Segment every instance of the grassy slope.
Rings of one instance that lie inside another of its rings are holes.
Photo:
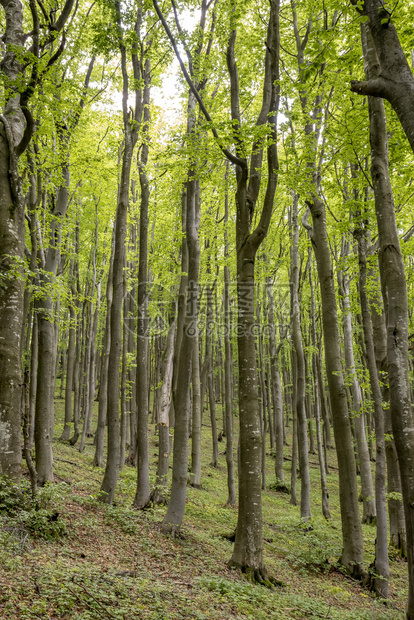
[[[12,620],[26,618],[99,620],[104,618],[170,620],[185,618],[193,620],[238,618],[265,619],[315,618],[334,619],[402,619],[407,590],[406,565],[395,556],[391,563],[390,601],[387,607],[371,597],[369,592],[335,570],[334,564],[340,553],[341,536],[338,499],[338,478],[333,467],[329,480],[332,523],[325,523],[320,508],[319,472],[316,466],[311,467],[313,530],[307,531],[300,522],[299,508],[289,505],[289,496],[270,490],[263,493],[264,545],[265,562],[270,573],[286,585],[274,592],[252,585],[225,567],[231,553],[231,543],[219,536],[234,531],[238,511],[224,506],[227,498],[225,457],[220,454],[220,467],[216,471],[209,466],[210,448],[210,430],[206,425],[203,429],[203,490],[188,489],[187,507],[183,527],[184,539],[174,541],[162,535],[157,528],[166,508],[161,507],[141,513],[130,509],[135,489],[135,469],[128,467],[121,473],[114,507],[99,505],[94,498],[99,489],[103,471],[92,467],[93,447],[90,439],[83,454],[56,440],[54,444],[56,483],[52,490],[52,504],[67,527],[67,534],[55,543],[36,539],[29,543],[23,531],[4,532],[4,519],[0,523],[0,618]],[[372,561],[375,527],[364,526],[367,566]],[[56,401],[56,438],[61,434],[63,402]],[[154,474],[157,454],[156,438],[151,430],[151,458]],[[273,460],[267,457],[267,483],[274,481]],[[284,461],[288,480],[290,462]],[[323,571],[313,568],[316,563],[325,567]],[[312,454],[311,461],[316,464],[317,456]],[[332,452],[330,458],[334,467],[335,458]]]

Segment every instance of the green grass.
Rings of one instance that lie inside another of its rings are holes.
[[[104,471],[92,466],[94,447],[89,439],[84,453],[55,439],[54,444],[56,483],[47,489],[46,510],[56,515],[66,533],[48,541],[32,533],[29,538],[24,524],[14,530],[10,529],[11,518],[0,514],[0,618],[13,620],[43,618],[48,619],[99,620],[104,618],[165,620],[186,619],[196,620],[241,618],[255,620],[313,618],[374,620],[403,618],[407,589],[406,564],[397,558],[392,559],[389,603],[384,605],[358,584],[339,572],[336,565],[341,549],[341,537],[337,472],[333,468],[328,480],[332,521],[328,523],[322,518],[318,467],[311,465],[312,503],[312,529],[303,526],[298,507],[290,506],[288,495],[271,490],[263,492],[263,511],[264,559],[269,573],[286,585],[273,591],[250,583],[226,566],[232,552],[232,544],[221,536],[235,530],[238,510],[226,506],[227,493],[225,455],[219,455],[219,469],[210,468],[211,448],[210,427],[203,426],[203,447],[202,490],[188,487],[186,512],[182,529],[184,538],[174,540],[161,534],[158,526],[164,516],[165,506],[141,512],[131,508],[136,482],[136,470],[127,466],[120,474],[114,506],[100,505],[96,499]],[[363,526],[367,567],[373,559],[375,526]],[[155,476],[157,439],[151,426],[150,434],[151,475]],[[57,400],[55,438],[59,437],[62,429],[63,403]],[[267,484],[274,482],[274,460],[267,456]],[[285,460],[286,478],[290,480],[290,462]],[[336,457],[332,450],[329,457],[333,467]],[[317,463],[317,455],[310,455],[311,462]],[[218,445],[221,452],[225,449],[225,442]]]

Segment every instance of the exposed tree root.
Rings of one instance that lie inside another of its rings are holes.
[[[146,503],[142,506],[138,506],[134,504],[134,508],[142,510],[147,510],[154,506],[159,505],[167,505],[167,499],[162,493],[160,487],[155,487],[152,491]]]
[[[77,442],[79,437],[79,431],[77,430],[76,429],[74,434],[69,440],[70,445],[72,446],[76,445]]]
[[[362,585],[366,585],[368,581],[368,574],[364,566],[360,564],[353,563],[349,566],[345,566],[342,562],[341,556],[338,561],[338,564],[335,568],[336,572],[348,577],[355,581],[359,581]]]
[[[202,485],[200,484],[198,484],[191,482],[188,484],[193,488],[197,489],[198,490],[204,490]]]
[[[406,539],[400,535],[398,535],[398,539],[396,540],[391,539],[389,544],[392,549],[395,549],[398,555],[401,559],[406,560],[407,558],[407,554]]]
[[[287,585],[285,583],[269,575],[265,567],[256,568],[249,566],[242,566],[231,560],[230,560],[228,564],[229,568],[237,571],[244,575],[247,580],[254,584],[260,585],[269,589],[273,590],[277,587],[284,587]]]
[[[160,525],[160,530],[163,534],[168,535],[170,535],[172,539],[185,539],[185,536],[181,533],[180,528],[180,527],[175,524],[167,523],[162,522]]]
[[[362,520],[362,523],[369,525],[376,525],[376,516],[371,514],[367,514]]]
[[[364,585],[371,591],[375,593],[377,597],[385,601],[388,597],[388,580],[380,577],[377,572],[375,561],[369,566],[369,569]]]

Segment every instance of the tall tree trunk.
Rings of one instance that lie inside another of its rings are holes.
[[[379,98],[369,97],[368,102],[369,108],[371,152],[371,176],[373,185],[379,238],[379,261],[381,284],[386,310],[387,332],[387,352],[391,417],[392,427],[399,463],[407,536],[407,551],[409,586],[407,617],[410,620],[414,618],[414,466],[413,457],[414,451],[414,421],[411,406],[408,357],[408,320],[406,283],[404,263],[399,241],[392,190],[389,174],[386,119],[383,101]],[[369,35],[364,27],[362,33],[366,75],[369,81],[378,79],[378,61]]]
[[[99,388],[98,411],[98,419],[95,437],[95,445],[94,466],[103,467],[104,463],[103,455],[105,428],[107,420],[108,377],[108,366],[110,347],[110,340],[111,336],[110,329],[110,323],[112,299],[113,268],[115,229],[112,236],[111,251],[106,289],[106,314],[104,334],[102,346]]]
[[[234,507],[236,503],[236,489],[235,484],[233,444],[234,438],[233,399],[233,383],[232,379],[233,371],[233,356],[231,344],[230,289],[230,269],[227,263],[224,267],[224,285],[223,300],[224,322],[224,396],[225,400],[224,405],[226,424],[226,457],[228,494],[227,505]],[[226,164],[225,181],[225,212],[224,249],[226,261],[229,257],[228,238],[228,231],[227,231],[229,211],[228,179],[229,163],[227,160]]]
[[[238,73],[234,55],[236,29],[232,32],[227,53],[227,61],[231,84],[231,102],[234,137],[239,161],[236,167],[237,188],[236,195],[237,294],[238,302],[238,348],[240,441],[239,500],[238,519],[234,549],[230,564],[246,572],[252,580],[267,581],[267,576],[263,561],[261,488],[261,452],[260,411],[258,399],[254,325],[255,260],[257,251],[268,231],[277,183],[277,171],[276,120],[279,98],[277,81],[279,74],[279,1],[270,2],[262,109],[257,124],[269,123],[273,144],[267,144],[268,175],[263,207],[257,228],[251,232],[251,215],[254,209],[260,187],[263,142],[259,147],[254,145],[250,165],[251,175],[248,183],[248,167],[239,133],[240,123]]]
[[[359,578],[365,576],[365,569],[363,563],[363,537],[359,510],[355,460],[346,393],[342,368],[339,331],[333,271],[327,234],[325,205],[314,193],[308,203],[314,224],[311,230],[311,238],[317,266],[321,296],[326,368],[332,413],[336,449],[338,457],[340,503],[342,522],[343,548],[340,561],[354,577]]]
[[[197,304],[199,261],[200,252],[198,234],[199,216],[196,195],[196,182],[193,171],[187,180],[186,201],[186,239],[188,250],[188,286],[186,298],[186,308],[179,361],[177,380],[177,391],[175,397],[175,416],[171,496],[167,511],[162,524],[162,531],[171,532],[173,536],[179,532],[184,514],[186,497],[188,465],[188,426],[189,404],[189,392],[191,373],[191,366],[193,351],[193,338],[198,328],[197,324],[198,320]],[[189,99],[189,108],[194,114],[195,99],[190,92]],[[189,124],[194,123],[189,113]]]
[[[230,304],[230,271],[228,265],[225,265],[224,270],[224,332],[225,354],[225,388],[224,392],[225,396],[226,434],[226,453],[227,475],[228,495],[227,504],[233,507],[236,502],[236,494],[234,468],[234,464],[233,443],[234,439],[233,430],[234,425],[233,418],[232,364],[233,356],[231,347]]]
[[[281,382],[279,367],[279,348],[276,348],[275,323],[274,318],[274,306],[273,283],[269,277],[267,285],[268,299],[268,312],[270,331],[269,335],[270,343],[271,376],[272,380],[272,399],[274,415],[275,435],[275,463],[276,485],[284,485],[285,477],[284,478],[283,461],[284,433],[283,426],[283,400]]]
[[[292,205],[291,219],[292,235],[291,258],[291,320],[292,338],[296,355],[296,411],[298,450],[301,485],[301,518],[307,520],[311,518],[310,497],[310,480],[308,454],[307,422],[305,406],[305,393],[306,381],[305,364],[300,316],[299,295],[299,236],[298,213],[298,203],[299,197],[296,193],[292,193],[293,200]]]
[[[375,554],[373,586],[378,597],[386,599],[388,595],[388,583],[390,575],[388,557],[386,500],[385,494],[386,472],[384,426],[384,414],[382,404],[382,398],[376,364],[373,336],[369,304],[366,287],[367,272],[366,257],[366,234],[364,228],[360,227],[353,232],[358,241],[359,275],[359,290],[364,336],[371,390],[373,399],[375,424],[376,451],[375,480],[376,526],[377,533],[375,544]]]
[[[117,208],[115,228],[115,240],[112,285],[113,297],[110,312],[110,344],[108,360],[107,424],[108,428],[108,447],[106,467],[101,487],[99,498],[104,503],[112,504],[119,471],[120,447],[120,431],[119,408],[120,389],[119,384],[119,369],[122,347],[122,316],[123,294],[123,271],[126,234],[127,216],[129,197],[129,184],[133,147],[133,141],[129,131],[129,127],[125,126],[125,143],[118,203]]]
[[[372,477],[370,460],[366,435],[362,406],[362,398],[361,389],[356,374],[353,348],[352,321],[349,294],[349,281],[347,275],[342,272],[338,274],[338,279],[340,283],[341,287],[339,291],[343,309],[343,326],[345,359],[345,363],[352,399],[352,408],[354,427],[357,444],[357,449],[361,482],[361,490],[363,505],[363,515],[362,519],[363,523],[372,523],[376,517],[375,498]]]
[[[196,488],[201,488],[201,426],[202,422],[201,399],[200,369],[199,350],[199,342],[198,333],[195,333],[193,339],[192,362],[192,420],[191,443],[191,469],[190,484]]]
[[[257,320],[257,330],[258,334],[257,339],[258,365],[259,391],[259,396],[261,408],[261,424],[262,446],[262,489],[267,491],[266,474],[266,448],[267,426],[267,410],[268,406],[267,399],[267,391],[265,383],[265,368],[263,350],[263,337],[261,321],[261,307],[259,295],[260,295],[260,287],[257,286],[256,316]]]
[[[329,496],[326,479],[325,457],[323,451],[321,431],[321,402],[320,385],[318,380],[317,361],[317,348],[316,325],[315,314],[316,316],[315,303],[315,298],[312,271],[312,251],[309,247],[309,275],[311,298],[311,342],[314,349],[312,356],[312,367],[314,379],[315,414],[317,446],[321,480],[322,508],[323,516],[327,519],[331,519],[331,515],[329,505]]]
[[[378,373],[381,384],[382,400],[384,404],[384,413],[385,449],[387,465],[387,474],[388,508],[390,535],[390,545],[398,549],[401,557],[406,558],[407,550],[405,517],[403,503],[396,495],[401,496],[401,482],[395,443],[392,433],[391,417],[389,403],[388,369],[387,358],[387,330],[382,295],[378,294],[370,305],[376,363]]]
[[[137,124],[140,120],[139,111],[135,110],[132,120],[128,109],[128,79],[126,50],[123,39],[121,24],[120,2],[116,0],[115,7],[121,57],[123,84],[123,101],[124,147],[118,201],[116,213],[113,269],[112,280],[112,302],[110,312],[110,346],[108,360],[108,387],[107,408],[108,446],[106,468],[100,491],[99,500],[105,503],[112,504],[119,472],[120,446],[120,430],[119,407],[120,390],[119,383],[119,370],[122,346],[123,272],[129,198],[130,177],[133,151],[137,138]],[[139,8],[136,29],[139,33],[139,22],[143,12]],[[136,47],[132,55],[136,57]],[[135,78],[141,77],[135,74]]]
[[[210,418],[212,438],[212,455],[211,466],[217,468],[218,466],[218,441],[217,426],[215,404],[215,391],[214,386],[213,363],[212,336],[214,326],[213,313],[213,290],[215,285],[210,285],[210,282],[206,289],[207,298],[206,321],[206,345],[207,383],[208,394],[210,413]],[[207,274],[211,279],[211,272],[210,265],[208,265]]]
[[[290,493],[290,504],[296,506],[297,504],[297,493],[296,489],[297,475],[298,449],[297,420],[297,368],[296,355],[295,351],[292,351],[291,355],[292,365],[291,363],[292,371],[292,441],[291,464]]]
[[[266,138],[260,138],[253,146],[253,153],[250,164],[250,181],[244,146],[240,131],[240,115],[238,74],[234,51],[236,35],[234,16],[232,12],[232,30],[227,52],[227,61],[231,85],[231,110],[233,137],[237,154],[233,155],[229,150],[221,146],[226,157],[236,165],[237,188],[236,195],[237,216],[236,221],[238,313],[238,328],[240,335],[238,339],[240,434],[239,505],[235,544],[230,564],[248,573],[254,579],[262,581],[266,578],[263,560],[262,542],[260,413],[257,392],[257,377],[254,334],[254,264],[257,250],[265,237],[269,227],[277,181],[277,169],[276,120],[279,98],[279,1],[271,0],[265,60],[265,75],[262,106],[257,122],[258,126],[269,125],[271,135],[267,144],[268,176],[263,207],[256,229],[251,233],[252,216],[260,190],[262,159]],[[172,43],[187,82],[207,121],[211,118],[197,89],[190,77],[181,58],[174,38],[162,14],[157,1],[153,0],[154,7]],[[162,524],[172,530],[175,523],[181,524],[182,513],[177,513],[174,521],[172,509]],[[186,348],[185,336],[180,363],[183,367],[183,376],[187,371],[185,367],[190,362],[190,347]],[[174,442],[174,459],[186,457],[187,446],[183,439],[183,429],[180,429],[180,444],[183,454],[178,451]],[[177,488],[182,485],[182,496],[185,502],[185,466],[180,467],[176,480]],[[182,416],[186,417],[185,402],[182,401]],[[207,3],[203,0],[202,12],[207,11]],[[213,135],[218,138],[217,129],[212,125]],[[187,230],[195,234],[187,220]],[[189,281],[193,261],[190,256]],[[189,234],[190,248],[194,240]]]
[[[176,323],[176,317],[173,316],[169,329],[165,349],[165,364],[162,384],[159,397],[159,405],[157,411],[157,418],[159,437],[159,451],[156,486],[164,488],[167,486],[168,476],[170,447],[169,444],[169,414],[171,398],[174,351]]]
[[[71,13],[74,0],[66,0],[61,12],[49,16],[47,25],[40,23],[35,2],[29,4],[33,25],[31,32],[26,35],[23,30],[23,12],[20,0],[0,0],[4,10],[5,28],[2,39],[4,52],[1,62],[1,72],[7,86],[4,91],[5,103],[0,119],[0,259],[2,282],[0,289],[0,399],[2,406],[0,410],[0,473],[18,481],[21,475],[21,390],[22,382],[20,360],[22,345],[21,336],[24,319],[23,266],[24,262],[25,218],[22,184],[18,166],[20,157],[30,142],[35,126],[28,102],[45,73],[59,57],[64,47],[64,41],[49,59],[39,41],[40,27],[44,27],[45,39],[49,41],[50,34],[53,28],[53,38],[59,34]],[[34,61],[31,67],[27,67],[25,59],[29,48]],[[45,63],[44,73],[39,74],[39,60],[41,53]],[[32,46],[28,44],[27,38],[32,38]]]
[[[93,271],[90,294],[90,299],[88,302],[88,310],[89,324],[87,329],[86,346],[85,383],[84,408],[84,414],[83,427],[79,449],[80,453],[84,451],[86,438],[90,433],[92,418],[93,397],[95,392],[94,371],[94,367],[95,335],[97,326],[96,322],[99,303],[98,295],[96,301],[96,308],[94,313],[94,304],[93,300],[95,293],[97,274],[97,268],[96,261],[98,238],[98,215],[96,211],[95,230],[95,244],[92,259]]]
[[[72,282],[73,266],[73,261],[71,261],[69,275],[70,286],[69,309],[69,334],[67,356],[67,366],[65,390],[65,409],[64,426],[60,440],[68,441],[70,437],[71,424],[72,420],[72,403],[73,387],[75,360],[76,326],[76,314],[74,304],[75,288]]]
[[[149,218],[148,214],[149,202],[149,182],[146,169],[149,149],[150,95],[150,85],[151,67],[149,59],[146,59],[144,76],[145,84],[143,99],[143,144],[140,158],[138,162],[141,195],[139,229],[139,259],[137,297],[138,314],[137,321],[137,366],[136,385],[137,421],[137,487],[133,505],[140,510],[148,504],[150,494],[149,469],[148,421],[149,405],[148,354],[149,332],[148,299],[149,291],[147,287],[148,273],[148,232]]]

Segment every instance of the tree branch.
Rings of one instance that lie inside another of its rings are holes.
[[[386,82],[384,78],[378,76],[378,78],[367,80],[369,81],[361,81],[353,80],[350,82],[350,86],[351,92],[361,95],[388,98],[388,90]]]
[[[57,21],[51,28],[51,29],[59,32],[64,26],[69,17],[72,10],[74,4],[74,0],[66,0],[66,2]]]
[[[216,129],[213,124],[212,118],[206,108],[203,101],[190,77],[182,60],[174,37],[170,30],[162,13],[159,7],[157,0],[153,0],[153,4],[157,14],[171,43],[185,79],[195,97],[206,120],[210,124],[210,128],[219,147],[225,156],[234,164],[246,170],[247,166],[246,161],[232,154],[227,148],[222,146],[220,138]]]

